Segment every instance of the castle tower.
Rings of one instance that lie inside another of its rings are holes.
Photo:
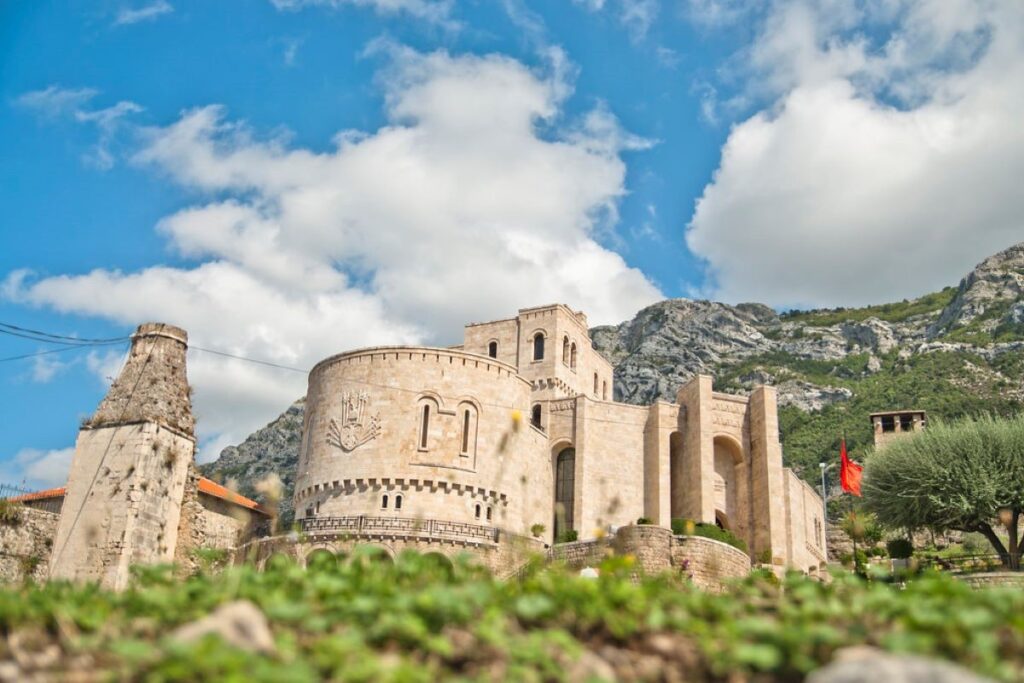
[[[183,329],[160,323],[146,323],[136,329],[126,363],[94,415],[82,425],[76,443],[65,498],[50,561],[50,578],[98,582],[106,588],[121,589],[128,585],[130,565],[173,561],[184,489],[195,450],[194,423],[186,375],[187,334]]]
[[[874,437],[874,444],[876,449],[880,448],[895,439],[918,432],[924,429],[927,423],[926,411],[920,410],[902,410],[873,413],[869,416],[872,422]]]

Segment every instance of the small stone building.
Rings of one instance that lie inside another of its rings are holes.
[[[762,386],[746,397],[714,392],[710,376],[697,376],[677,393],[677,401],[638,406],[614,402],[612,365],[591,347],[586,316],[561,304],[520,310],[515,318],[467,325],[463,344],[454,348],[376,347],[343,353],[321,361],[310,373],[303,437],[296,480],[295,509],[303,530],[326,543],[333,537],[376,539],[384,548],[470,549],[499,562],[496,548],[509,538],[546,546],[573,530],[580,540],[595,538],[644,518],[666,529],[675,518],[717,524],[745,540],[752,559],[812,572],[825,562],[821,498],[781,462],[775,389]]]
[[[926,427],[927,421],[926,411],[921,410],[902,410],[871,413],[870,416],[873,428],[874,444],[876,448],[882,447],[894,439],[921,431]]]

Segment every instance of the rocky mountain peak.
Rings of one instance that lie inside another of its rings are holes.
[[[937,321],[929,330],[929,335],[933,337],[961,328],[973,326],[989,333],[1002,324],[1024,324],[1024,302],[1019,301],[1024,291],[1024,241],[986,259],[961,280],[956,296],[945,308]]]

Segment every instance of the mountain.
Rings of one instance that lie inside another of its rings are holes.
[[[984,260],[956,286],[912,300],[874,306],[776,313],[772,308],[754,303],[735,305],[683,299],[665,300],[641,310],[631,321],[591,329],[593,343],[615,366],[616,400],[643,405],[661,397],[672,401],[678,388],[699,372],[715,375],[716,390],[742,394],[763,383],[778,387],[780,425],[786,462],[813,483],[819,461],[836,457],[840,437],[844,433],[855,457],[862,455],[872,442],[869,412],[913,407],[927,410],[933,418],[948,419],[987,412],[1010,415],[1021,410],[1024,397],[1024,246],[1024,242]],[[253,484],[273,471],[286,483],[282,512],[291,515],[291,490],[301,436],[303,400],[299,400],[277,419],[201,468],[205,476],[235,481],[242,493],[258,496]]]

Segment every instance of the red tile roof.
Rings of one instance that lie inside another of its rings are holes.
[[[258,512],[262,514],[268,514],[259,503],[241,495],[205,477],[198,477],[198,488],[200,492]]]
[[[66,493],[66,487],[58,487],[41,491],[29,493],[13,497],[6,499],[10,502],[24,502],[64,497]]]
[[[229,489],[205,477],[198,477],[198,488],[199,492],[221,499],[233,504],[250,509],[265,515],[268,514],[260,504]],[[65,497],[66,493],[66,487],[58,487],[8,498],[8,502],[25,502]]]

